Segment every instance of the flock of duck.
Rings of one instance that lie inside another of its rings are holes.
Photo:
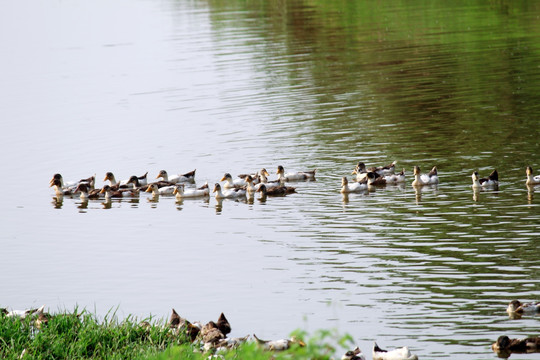
[[[207,182],[201,187],[194,186],[196,170],[184,174],[170,175],[164,170],[160,170],[154,182],[148,182],[148,172],[141,176],[131,176],[128,180],[117,181],[112,172],[107,172],[103,181],[108,183],[97,189],[95,175],[88,178],[73,182],[65,182],[61,174],[55,174],[49,183],[54,189],[57,197],[80,195],[81,200],[86,201],[90,199],[104,199],[138,197],[141,192],[151,193],[154,198],[161,196],[175,196],[178,201],[188,198],[204,198],[210,196],[210,188]],[[216,199],[242,199],[254,197],[254,193],[259,193],[263,199],[269,196],[282,196],[297,192],[295,187],[285,185],[286,182],[315,180],[316,170],[302,172],[286,173],[282,165],[277,168],[277,180],[268,180],[269,172],[264,168],[254,174],[242,174],[235,178],[229,173],[225,173],[221,179],[222,184],[216,181],[212,191]]]
[[[216,322],[210,321],[204,325],[197,321],[191,322],[179,315],[173,308],[167,325],[173,333],[184,337],[192,342],[201,345],[197,348],[204,352],[216,353],[224,349],[231,349],[250,339],[250,335],[236,338],[228,338],[227,336],[231,331],[231,325],[222,312]],[[540,336],[517,339],[511,339],[507,336],[501,336],[491,346],[493,351],[497,353],[499,357],[508,357],[513,353],[525,353],[540,352]],[[15,317],[21,318],[32,317],[32,325],[38,329],[43,329],[52,317],[49,313],[44,312],[45,304],[38,309],[14,310],[8,311],[8,309],[0,308],[0,316]],[[373,360],[418,360],[418,356],[410,351],[407,346],[390,350],[381,349],[375,341],[372,350]],[[293,337],[289,339],[265,340],[258,338],[254,333],[253,338],[263,349],[271,351],[280,351],[289,349],[294,343],[298,346],[305,346],[304,342],[297,338]],[[520,318],[526,314],[540,314],[540,302],[523,303],[518,300],[512,300],[506,310],[510,317],[514,319]],[[357,346],[354,350],[347,351],[340,359],[344,360],[365,360],[365,356]],[[143,321],[139,325],[146,328],[152,327],[150,323]]]
[[[75,182],[65,182],[60,174],[56,173],[50,181],[50,187],[53,187],[58,198],[79,194],[81,200],[86,201],[90,199],[104,199],[109,202],[112,198],[123,198],[138,197],[141,192],[151,193],[154,198],[161,196],[175,196],[178,201],[188,198],[206,198],[211,195],[210,188],[207,182],[202,187],[195,187],[195,170],[183,174],[169,175],[166,170],[161,170],[156,177],[156,181],[150,183],[147,178],[148,172],[141,176],[131,176],[128,180],[117,181],[112,172],[107,172],[103,181],[108,183],[97,189],[95,175]],[[216,199],[252,199],[255,193],[260,193],[263,200],[268,196],[283,196],[296,192],[296,188],[285,184],[289,182],[308,181],[315,180],[316,170],[287,173],[281,165],[276,170],[277,179],[269,181],[269,172],[264,168],[257,172],[249,174],[239,174],[236,179],[229,173],[225,173],[220,182],[216,182],[212,191]],[[340,192],[344,195],[369,191],[371,188],[391,184],[399,185],[406,183],[405,169],[398,173],[395,172],[396,161],[388,165],[368,168],[362,161],[358,163],[352,173],[355,179],[350,182],[346,176],[342,177]],[[481,179],[477,171],[472,172],[472,187],[474,191],[487,190],[497,190],[499,185],[499,177],[496,169],[488,176]],[[413,166],[414,179],[411,184],[415,188],[438,185],[439,179],[436,165],[427,173],[422,174],[418,166]],[[530,186],[540,185],[540,175],[534,176],[532,167],[528,166],[526,170],[526,176],[525,185]]]

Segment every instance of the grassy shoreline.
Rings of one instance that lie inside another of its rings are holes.
[[[204,351],[202,342],[199,338],[192,342],[182,331],[175,331],[162,319],[147,318],[140,321],[130,316],[120,322],[114,314],[108,314],[100,321],[97,316],[84,311],[78,312],[76,308],[73,312],[66,312],[48,315],[44,322],[38,321],[38,316],[28,316],[24,318],[0,315],[0,358],[5,359],[149,359],[156,360],[179,359],[207,359],[216,354],[221,359],[329,359],[335,357],[336,349],[332,344],[338,344],[344,348],[352,345],[353,339],[349,336],[340,337],[333,331],[320,331],[310,337],[306,332],[296,331],[291,334],[305,342],[305,346],[293,345],[288,349],[280,352],[267,350],[253,339],[232,348]]]

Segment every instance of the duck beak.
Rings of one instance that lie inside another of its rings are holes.
[[[152,188],[150,187],[149,187],[144,191],[147,192],[152,192]]]
[[[226,180],[225,176],[223,176],[220,181],[225,181]]]

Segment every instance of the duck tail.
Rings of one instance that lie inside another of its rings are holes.
[[[253,338],[259,343],[264,344],[262,343],[266,343],[266,341],[259,338],[254,334],[253,333]]]

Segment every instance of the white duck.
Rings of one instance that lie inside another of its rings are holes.
[[[527,165],[526,172],[527,176],[526,185],[540,185],[540,175],[534,176],[533,175],[533,171],[532,167],[528,166]]]
[[[366,360],[364,355],[358,346],[353,350],[347,351],[341,358],[341,360]]]
[[[154,184],[150,184],[146,190],[146,192],[151,192],[153,196],[166,195],[173,195],[174,190],[176,186],[166,186],[159,188],[157,184],[153,183]]]
[[[357,182],[349,183],[347,177],[343,176],[342,181],[341,193],[348,193],[361,192],[367,190],[368,187],[366,182]]]
[[[69,196],[74,194],[74,189],[63,189],[62,186],[61,181],[57,179],[53,179],[52,181],[51,179],[50,187],[54,187],[55,193],[57,197],[61,197],[65,195]]]
[[[71,190],[73,191],[78,185],[83,183],[87,185],[88,185],[89,188],[94,188],[95,182],[95,175],[90,177],[86,179],[82,179],[78,181],[74,181],[64,182],[62,175],[58,173],[56,173],[50,181],[50,186],[53,186],[54,181],[57,180],[61,183],[60,184],[61,188],[65,190]]]
[[[243,197],[247,196],[246,195],[246,191],[247,190],[238,188],[228,189],[222,191],[220,183],[216,183],[213,190],[213,193],[215,193],[215,198],[218,199],[233,199]]]
[[[474,171],[471,177],[472,177],[473,184],[472,185],[473,189],[494,189],[498,187],[498,173],[496,169],[487,177],[489,178],[479,178],[478,172]]]
[[[148,185],[147,184],[147,176],[148,172],[141,176],[132,176],[127,180],[125,180],[117,181],[113,173],[111,172],[107,172],[103,181],[109,181],[110,185],[113,189],[118,188],[129,188],[128,184],[133,183],[132,178],[136,178],[139,184],[138,186]]]
[[[413,186],[434,185],[438,184],[439,180],[436,166],[433,167],[431,171],[427,174],[421,174],[419,166],[415,166],[414,169],[415,180],[412,183]]]
[[[7,309],[0,309],[7,317],[18,317],[22,319],[26,318],[27,316],[42,312],[44,311],[45,305],[42,305],[40,308],[34,309],[17,310],[7,311]]]
[[[400,173],[396,174],[385,175],[383,176],[387,184],[401,184],[405,182],[405,169],[402,169],[402,170]]]
[[[527,313],[535,313],[540,312],[540,302],[537,302],[523,303],[518,300],[512,300],[509,304],[506,310],[509,314],[512,313],[522,314]]]
[[[252,197],[253,195],[257,190],[253,183],[253,179],[252,176],[248,175],[245,178],[246,185],[245,188],[248,196]]]
[[[264,184],[268,190],[279,187],[284,186],[284,181],[282,178],[278,178],[278,180],[270,181],[269,182],[267,176],[269,176],[270,175],[266,172],[262,172],[258,175],[259,181],[255,186],[256,191],[258,191],[262,184]]]
[[[287,181],[295,181],[310,180],[314,180],[317,169],[316,169],[309,171],[300,172],[292,173],[285,173],[284,167],[280,165],[279,165],[277,169],[278,180]]]
[[[406,346],[401,348],[395,349],[390,351],[381,349],[375,341],[373,349],[373,360],[418,360],[418,356],[416,354],[412,354]]]
[[[268,340],[264,340],[260,339],[253,333],[253,338],[261,345],[262,345],[264,349],[269,350],[279,351],[286,350],[290,348],[292,344],[297,344],[302,347],[305,346],[305,343],[298,339],[294,337],[290,339]]]
[[[195,189],[191,189],[185,190],[185,186],[184,184],[176,185],[174,190],[173,193],[176,197],[177,200],[181,200],[185,198],[195,198],[208,197],[209,195],[209,189],[207,181],[202,187]]]
[[[88,187],[90,186],[85,183],[80,183],[75,190],[74,193],[80,193],[80,198],[82,201],[86,201],[90,199],[98,199],[100,196],[100,189],[91,189]]]
[[[105,194],[105,199],[108,200],[112,198],[134,197],[138,197],[141,190],[137,189],[122,189],[114,190],[110,185],[106,185],[101,189],[100,194]]]
[[[246,185],[246,183],[245,178],[241,178],[235,179],[233,181],[232,175],[229,173],[225,173],[223,177],[222,177],[220,181],[225,181],[225,183],[223,186],[224,189],[229,189],[242,187]]]
[[[156,179],[160,178],[164,181],[169,182],[175,184],[179,182],[188,182],[192,183],[195,181],[195,177],[196,169],[192,171],[184,174],[172,175],[168,175],[167,171],[163,170],[161,170],[156,178]]]

